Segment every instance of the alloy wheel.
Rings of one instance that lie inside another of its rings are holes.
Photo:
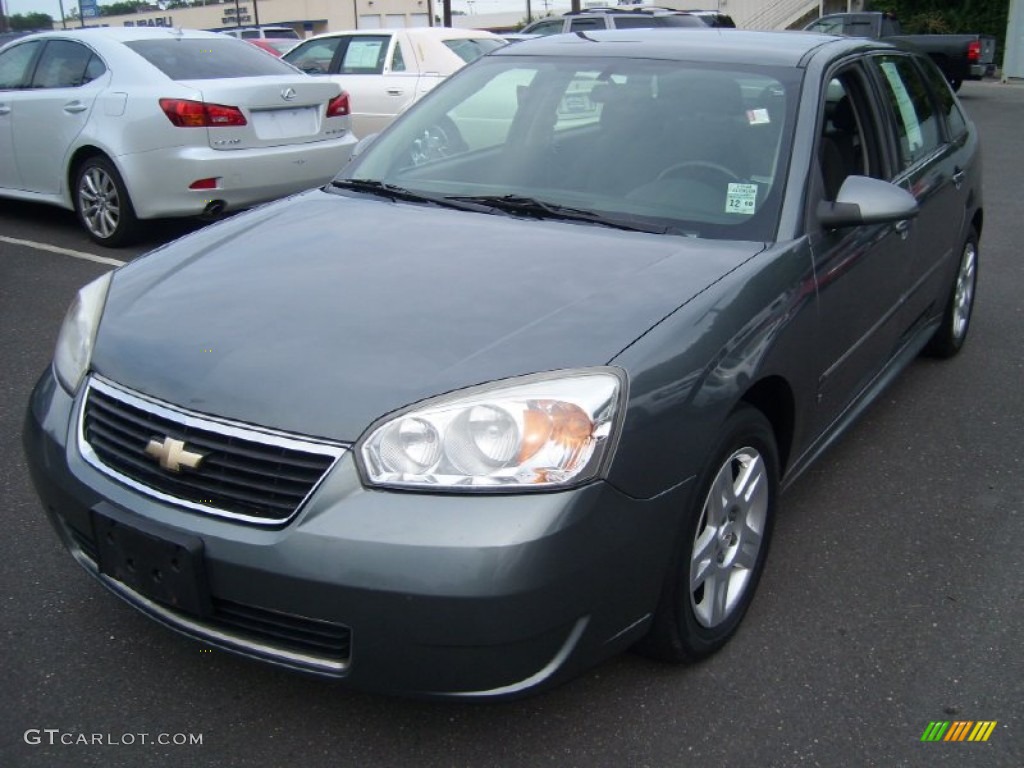
[[[740,603],[756,566],[763,543],[770,491],[765,461],[758,451],[750,447],[744,447],[734,452],[721,467],[711,486],[698,523],[691,556],[689,589],[691,604],[698,623],[712,629],[726,621]]]
[[[78,192],[80,210],[83,222],[93,235],[101,239],[107,239],[114,235],[121,220],[121,202],[114,179],[100,166],[91,166],[81,176]]]

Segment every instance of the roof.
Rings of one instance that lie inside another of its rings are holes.
[[[546,36],[523,41],[491,53],[492,56],[523,56],[527,55],[568,56],[598,55],[605,57],[638,57],[704,62],[797,67],[813,51],[825,47],[837,50],[853,50],[865,47],[889,47],[878,42],[864,39],[856,40],[801,31],[755,31],[713,28],[602,30]]]
[[[367,28],[355,30],[341,30],[333,31],[306,38],[303,42],[316,39],[323,39],[341,36],[349,36],[372,35],[376,36],[392,34],[400,31],[414,38],[421,37],[441,40],[469,38],[500,38],[501,36],[485,30],[465,28],[433,27],[405,27],[401,28]]]
[[[227,36],[216,33],[187,29],[181,29],[169,27],[88,27],[84,28],[46,31],[29,36],[29,38],[57,38],[87,41],[101,39],[124,42],[147,39],[163,39],[177,37],[194,37],[223,38]]]

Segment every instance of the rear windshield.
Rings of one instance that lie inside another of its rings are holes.
[[[180,38],[130,41],[125,44],[166,75],[173,80],[194,80],[218,78],[233,78],[272,75],[297,75],[296,70],[287,64],[238,39],[225,37],[221,38]]]

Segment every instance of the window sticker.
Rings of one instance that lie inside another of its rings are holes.
[[[910,96],[900,75],[895,62],[886,61],[881,63],[881,67],[893,91],[901,118],[907,130],[907,139],[911,156],[915,155],[924,145],[920,123]]]
[[[747,118],[750,125],[770,124],[770,117],[767,109],[763,108],[756,108],[747,111]]]
[[[725,212],[748,215],[756,213],[756,201],[758,190],[758,184],[736,183],[728,183]]]
[[[365,69],[375,69],[383,42],[380,38],[370,40],[352,40],[347,48],[342,66],[347,67]]]

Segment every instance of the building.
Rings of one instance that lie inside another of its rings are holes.
[[[168,2],[134,14],[85,19],[87,25],[100,24],[114,26],[173,26],[198,29],[221,30],[238,26],[289,25],[302,37],[342,29],[424,26],[439,24],[442,13],[441,0],[276,0],[200,0],[200,4],[170,9]],[[823,13],[862,9],[863,0],[721,0],[705,3],[682,0],[657,0],[649,4],[682,10],[712,8],[729,14],[740,28],[757,29],[780,29],[804,25]],[[458,27],[503,30],[513,29],[526,21],[528,0],[522,0],[520,10],[505,10],[516,6],[515,2],[485,2],[481,0],[452,0],[453,6],[461,14],[453,16],[453,25]],[[531,0],[530,17],[535,18],[549,14],[562,14],[570,9],[570,0]],[[582,0],[581,6],[613,4],[594,0]],[[501,12],[486,12],[494,6],[502,6]],[[623,3],[626,8],[636,5]]]
[[[273,24],[290,26],[302,37],[342,29],[429,26],[434,0],[351,0],[340,2],[333,0],[200,0],[198,5],[170,8],[168,3],[161,3],[165,8],[154,5],[148,10],[132,14],[86,18],[85,25],[178,27],[196,29],[215,30]],[[68,20],[68,26],[79,26]]]

